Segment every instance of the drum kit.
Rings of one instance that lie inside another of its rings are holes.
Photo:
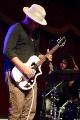
[[[60,70],[55,72],[54,70],[54,72],[50,74],[51,78],[52,78],[51,81],[49,79],[49,83],[50,82],[54,82],[56,76],[57,77],[61,80],[60,81],[59,84],[58,84],[54,87],[49,92],[45,94],[45,95],[44,97],[44,93],[39,93],[38,98],[39,96],[37,107],[38,113],[36,114],[40,114],[38,115],[43,116],[44,120],[48,119],[49,120],[80,120],[80,89],[78,90],[78,94],[79,94],[77,99],[73,100],[74,99],[67,100],[63,105],[58,108],[57,107],[57,101],[59,101],[59,96],[57,95],[57,91],[56,91],[58,87],[59,86],[65,81],[66,82],[70,82],[68,81],[80,79],[80,70],[64,69],[66,70]],[[45,104],[44,102],[45,100]]]

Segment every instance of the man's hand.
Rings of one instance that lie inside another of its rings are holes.
[[[51,63],[53,56],[50,54],[48,54],[47,57],[47,58]],[[49,51],[49,49],[47,49],[47,54]]]
[[[76,64],[74,67],[74,70],[79,70],[78,66]]]

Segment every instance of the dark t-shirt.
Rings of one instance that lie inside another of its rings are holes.
[[[5,69],[12,69],[13,66],[15,66],[11,64],[9,60],[14,57],[18,57],[22,62],[26,63],[31,56],[34,55],[38,56],[40,54],[39,49],[39,45],[40,35],[38,31],[34,31],[33,33],[33,37],[34,41],[31,41],[28,35],[28,33],[29,33],[27,28],[21,23],[17,23],[13,25],[9,28],[9,29],[6,36],[4,44],[3,54],[6,56],[5,63],[4,67],[6,67],[3,69],[7,70]]]

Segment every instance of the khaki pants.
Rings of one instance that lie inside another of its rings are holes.
[[[33,120],[34,117],[36,112],[36,105],[37,91],[37,84],[35,84],[33,89],[32,91],[32,89],[27,91],[22,91],[13,83],[11,78],[9,72],[5,75],[8,75],[5,77],[7,77],[6,79],[8,84],[9,90],[9,104],[10,102],[9,111],[9,115],[8,120]],[[32,108],[28,119],[27,119],[30,109],[32,102],[33,95],[33,91],[34,89],[34,99]]]

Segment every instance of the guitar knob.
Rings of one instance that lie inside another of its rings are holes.
[[[30,85],[30,83],[26,83],[29,85]]]
[[[20,81],[22,81],[23,80],[21,76]]]
[[[32,69],[32,75],[34,76],[36,72],[36,70],[34,69]]]
[[[33,80],[30,81],[33,83]]]

